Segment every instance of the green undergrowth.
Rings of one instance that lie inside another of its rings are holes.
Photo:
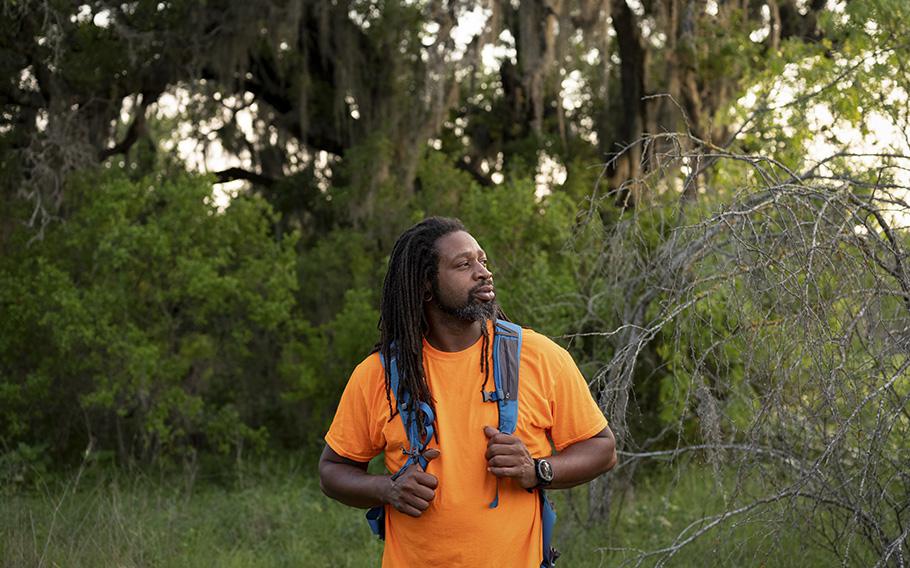
[[[58,566],[182,567],[186,566],[295,567],[379,566],[382,545],[370,535],[361,510],[350,509],[324,497],[319,490],[314,459],[299,459],[196,475],[129,473],[105,468],[38,484],[37,489],[8,492],[0,498],[0,565],[7,567]],[[565,567],[636,565],[637,551],[664,548],[694,519],[716,512],[724,502],[708,468],[694,466],[679,477],[658,472],[614,504],[611,522],[588,520],[586,488],[551,492],[558,510],[557,543],[563,554],[558,564]],[[799,532],[755,520],[707,532],[669,560],[668,566],[826,566],[835,561],[821,549],[813,548]],[[661,557],[650,557],[641,564],[650,567]]]
[[[718,483],[711,468],[701,464],[691,464],[679,471],[660,470],[639,477],[634,488],[614,500],[609,522],[591,520],[588,516],[588,491],[585,487],[550,492],[559,515],[556,530],[557,548],[561,551],[560,564],[570,567],[665,566],[698,567],[711,566],[797,568],[839,565],[839,561],[809,537],[811,532],[782,507],[771,506],[750,511],[751,515],[729,515],[725,522],[708,529],[674,552],[673,546],[690,538],[708,525],[718,515],[741,508],[750,501],[735,491],[732,477]]]

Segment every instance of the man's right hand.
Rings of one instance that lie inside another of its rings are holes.
[[[431,501],[435,498],[435,490],[438,484],[437,478],[424,470],[418,462],[410,466],[407,470],[390,484],[385,501],[391,505],[398,511],[413,517],[420,517],[429,506]],[[439,457],[440,452],[437,448],[424,450],[423,457],[429,462]]]

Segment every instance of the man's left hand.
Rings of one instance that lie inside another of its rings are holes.
[[[488,470],[498,478],[514,478],[525,490],[536,486],[538,482],[533,460],[527,448],[520,438],[515,436],[501,433],[498,429],[486,425],[484,432],[488,439],[488,444],[485,456],[488,463]]]

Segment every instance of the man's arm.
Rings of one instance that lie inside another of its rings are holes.
[[[549,488],[560,489],[567,488],[588,482],[614,467],[617,461],[614,437],[610,429],[607,427],[593,437],[570,445],[557,454],[545,458],[552,466],[554,476]],[[488,426],[484,429],[489,441],[486,456],[489,471],[498,477],[512,477],[525,489],[537,486],[537,478],[533,460],[526,446],[518,437],[501,433],[494,428]]]
[[[588,482],[613,468],[617,462],[617,456],[615,446],[615,439],[610,428],[606,427],[592,438],[578,442],[567,447],[557,454],[546,458],[553,468],[554,476],[550,488],[562,489],[571,487]],[[534,476],[536,485],[536,472]]]
[[[355,461],[340,455],[326,444],[319,461],[320,487],[325,495],[347,505],[360,508],[368,508],[389,503],[401,512],[417,518],[427,509],[434,498],[437,485],[436,477],[427,473],[416,463],[394,481],[390,475],[372,475],[367,472],[368,463]],[[439,456],[439,451],[435,449],[425,450],[423,455],[429,461]]]
[[[385,503],[383,497],[390,482],[389,476],[371,475],[367,473],[368,462],[360,462],[352,460],[338,454],[326,444],[320,458],[318,468],[320,479],[320,486],[324,494],[347,505],[362,508],[368,508],[380,505]]]

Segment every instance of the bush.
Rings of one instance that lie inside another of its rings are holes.
[[[131,181],[118,174],[86,174],[72,183],[67,194],[67,221],[51,226],[42,240],[26,245],[26,231],[13,236],[13,253],[0,261],[0,305],[6,315],[0,322],[0,421],[0,440],[8,445],[45,443],[50,454],[72,456],[94,438],[99,449],[113,448],[121,459],[185,455],[191,446],[238,453],[246,446],[261,447],[266,438],[270,408],[280,406],[279,393],[286,388],[277,369],[284,350],[294,343],[307,342],[306,327],[293,324],[296,286],[294,237],[273,238],[274,214],[262,199],[243,197],[222,212],[210,201],[211,180],[189,176]],[[296,362],[299,373],[306,362]]]

